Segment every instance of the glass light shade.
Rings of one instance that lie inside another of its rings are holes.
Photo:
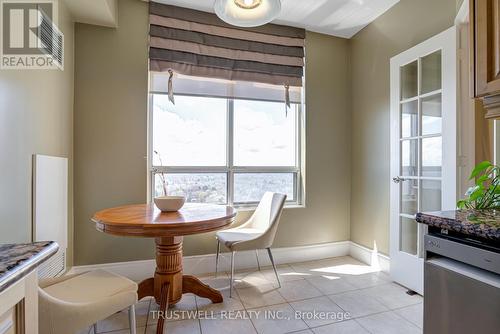
[[[217,16],[224,21],[234,26],[247,27],[253,27],[263,25],[270,22],[278,16],[281,10],[281,0],[216,0],[214,6],[214,10]]]

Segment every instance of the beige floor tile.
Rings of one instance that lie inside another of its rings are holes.
[[[315,327],[332,323],[345,320],[346,313],[326,296],[319,297],[290,303],[290,304],[295,311],[300,312],[300,317],[306,322],[309,327]]]
[[[310,261],[306,262],[301,262],[293,263],[289,264],[292,269],[296,272],[303,273],[301,274],[311,275],[310,271],[314,269],[320,268],[321,266],[318,261]]]
[[[345,280],[350,284],[359,289],[371,287],[389,283],[391,282],[389,277],[385,274],[380,272],[373,272],[375,273],[370,273],[355,275],[344,275]]]
[[[308,327],[304,321],[296,317],[295,312],[289,304],[282,304],[278,305],[269,306],[262,308],[248,310],[248,313],[256,329],[259,334],[282,334],[307,329]]]
[[[198,278],[204,283],[215,289],[220,290],[228,290],[229,288],[229,276],[224,272],[222,272],[217,274],[217,276],[211,275],[199,277]]]
[[[281,304],[285,302],[285,300],[278,291],[278,289],[273,284],[268,284],[264,285],[247,288],[240,289],[236,289],[240,299],[246,308],[254,308],[271,305],[277,304]]]
[[[333,334],[331,333],[340,334],[370,334],[354,320],[347,320],[349,321],[344,321],[320,327],[313,328],[312,331],[316,334]]]
[[[422,330],[413,324],[403,318],[399,316],[393,311],[388,312],[380,313],[361,318],[356,319],[361,325],[371,333],[376,334],[421,334]]]
[[[380,278],[385,280],[389,282],[392,282],[392,280],[389,273],[381,271],[378,271],[378,276],[379,274]]]
[[[342,257],[337,257],[327,258],[316,260],[301,262],[288,264],[293,267],[299,266],[302,267],[307,267],[311,268],[311,266],[314,267],[329,265],[335,264],[336,265],[346,263],[348,263],[355,260],[351,257],[347,256],[340,256]]]
[[[310,276],[299,272],[297,272],[288,265],[282,265],[277,268],[278,273],[281,282],[296,281],[304,278]],[[275,273],[272,267],[263,268],[261,272],[268,281],[275,283],[278,283],[276,278]]]
[[[97,332],[100,333],[125,329],[130,328],[129,323],[128,308],[111,316],[97,323]],[[138,327],[145,326],[147,321],[150,302],[149,300],[138,302],[135,307],[136,317],[136,324]]]
[[[276,267],[278,271],[283,270],[291,270],[291,268],[289,264],[280,264],[276,266]],[[272,265],[268,265],[264,266],[261,265],[261,272],[266,271],[273,270],[273,269]],[[267,258],[267,254],[266,252],[266,256]],[[257,271],[258,269],[254,270]]]
[[[396,313],[419,327],[419,328],[423,328],[423,303],[419,303],[419,304],[414,305],[395,310]]]
[[[224,299],[222,303],[218,303],[216,304],[212,303],[209,299],[196,296],[196,301],[199,312],[200,311],[219,313],[222,311],[230,311],[243,310],[244,308],[243,304],[241,303],[240,299],[236,290],[234,292],[232,297],[229,297],[229,290],[223,290],[219,292],[221,292]]]
[[[219,316],[215,319],[200,319],[202,332],[204,334],[255,334],[257,333],[252,323],[249,318],[228,319],[224,319]],[[242,312],[238,312],[239,315],[246,314]]]
[[[334,295],[327,296],[345,311],[350,313],[350,316],[353,318],[365,316],[376,313],[384,312],[390,310],[374,298],[368,293],[363,290],[358,290]]]
[[[167,313],[166,320],[167,322],[172,321],[191,319],[194,317],[197,310],[195,295],[193,294],[184,294],[181,300],[173,306],[168,308]],[[148,324],[154,324],[157,322],[158,314],[154,312],[159,310],[159,305],[153,300],[151,303],[151,307],[148,319]]]
[[[122,330],[115,331],[109,332],[104,333],[106,334],[130,334],[130,329],[124,329]],[[144,334],[146,331],[146,327],[144,326],[142,327],[136,327],[136,333],[139,334]]]
[[[381,303],[390,309],[394,309],[412,305],[417,304],[422,302],[422,297],[418,295],[411,296],[406,293],[406,289],[394,283],[388,283],[390,284],[380,285],[375,287],[369,288],[364,290]]]
[[[164,334],[201,334],[199,319],[191,319],[189,320],[182,320],[169,322],[165,323],[163,331]],[[148,325],[146,330],[146,334],[156,334],[156,325]]]
[[[304,299],[308,299],[321,296],[323,294],[306,280],[296,280],[298,281],[283,282],[281,286],[278,290],[280,294],[284,297],[286,301],[290,302]]]
[[[327,295],[345,292],[348,291],[356,290],[356,288],[345,280],[345,278],[337,275],[324,275],[320,276],[315,276],[305,279],[314,286],[324,294]]]
[[[295,263],[290,264],[290,267],[294,270],[300,272],[304,271],[318,272],[319,275],[324,270],[329,270],[330,267],[339,265],[345,262],[343,257],[338,258],[332,258],[320,260],[311,261]]]
[[[256,271],[247,271],[235,273],[234,278],[234,287],[239,288],[244,288],[257,286],[266,285],[274,283],[274,281],[268,280],[266,276],[262,272]],[[229,284],[229,277],[228,279],[228,286]]]
[[[355,274],[366,273],[375,271],[374,269],[350,257],[346,256],[347,257],[340,257],[308,262],[289,264],[295,270],[311,276],[327,275],[332,276],[346,274]]]

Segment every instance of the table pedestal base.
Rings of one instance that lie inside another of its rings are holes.
[[[182,237],[164,237],[160,238],[156,238],[156,270],[153,278],[149,278],[141,282],[138,289],[138,296],[139,300],[147,296],[153,296],[160,307],[158,317],[157,334],[162,334],[166,309],[180,301],[183,293],[192,293],[198,296],[209,299],[214,303],[221,303],[223,300],[222,294],[218,291],[201,282],[200,280],[193,276],[182,274]]]

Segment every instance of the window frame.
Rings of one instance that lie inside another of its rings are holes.
[[[233,162],[234,152],[234,102],[238,98],[233,98],[196,94],[175,94],[180,96],[226,99],[226,166],[153,166],[153,103],[154,95],[169,95],[165,92],[149,91],[148,119],[148,153],[147,157],[148,171],[148,202],[151,202],[154,197],[155,185],[155,175],[159,173],[180,174],[186,174],[225,173],[227,182],[226,187],[227,196],[225,205],[230,205],[239,208],[255,209],[259,201],[251,202],[234,202],[234,175],[238,173],[274,173],[293,174],[294,183],[293,188],[294,200],[286,200],[285,207],[298,207],[303,206],[304,194],[302,166],[303,164],[303,134],[304,130],[303,111],[303,103],[292,103],[292,108],[295,108],[295,166],[234,166]],[[266,102],[277,102],[273,101],[260,99],[250,99],[247,98],[239,100]]]

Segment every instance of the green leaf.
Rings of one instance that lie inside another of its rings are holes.
[[[490,179],[488,175],[483,175],[481,176],[476,179],[476,183],[477,185],[482,184]]]
[[[489,168],[493,166],[490,161],[484,161],[476,165],[472,172],[471,171],[470,179],[472,179],[474,178],[482,172]]]
[[[469,198],[470,203],[471,202],[479,200],[481,198],[482,198],[483,193],[481,192],[476,192],[472,194],[471,195]]]
[[[476,186],[469,188],[468,192],[467,190],[467,194],[469,197],[473,196],[471,195],[478,192],[482,192],[481,185],[476,185]]]

